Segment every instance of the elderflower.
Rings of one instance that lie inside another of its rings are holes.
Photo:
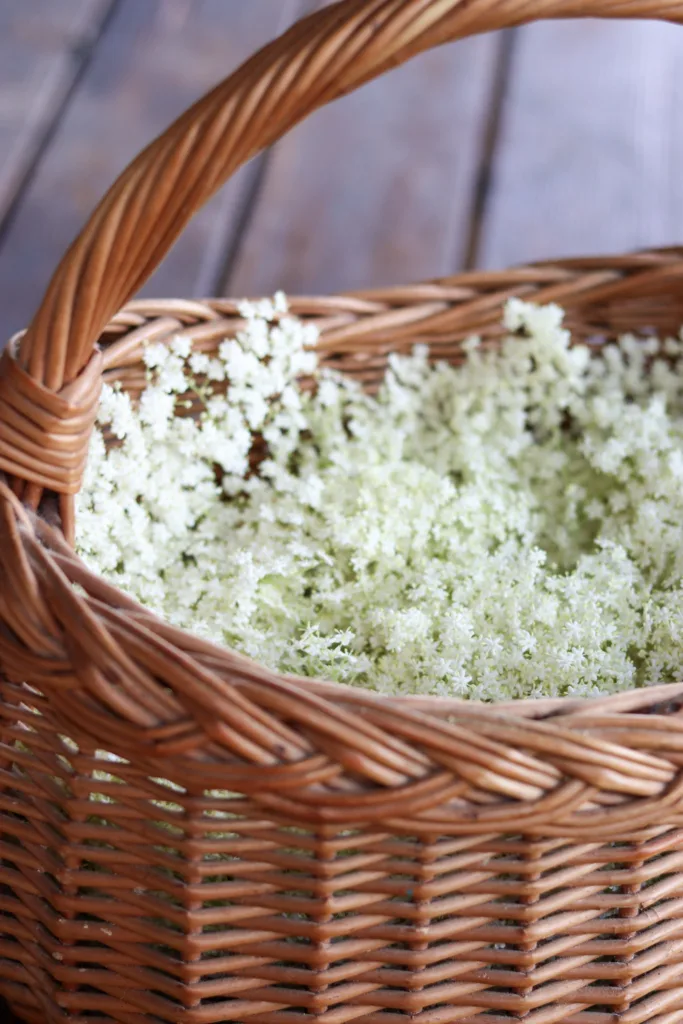
[[[173,623],[219,643],[230,645],[278,671],[323,677],[391,693],[429,693],[483,699],[603,693],[678,678],[683,655],[683,342],[629,337],[604,345],[593,358],[586,345],[573,345],[560,308],[509,301],[503,317],[508,335],[497,352],[487,352],[475,337],[466,341],[463,366],[432,365],[424,345],[407,357],[391,356],[379,395],[368,397],[356,383],[316,366],[316,330],[290,316],[282,294],[269,301],[239,304],[245,326],[211,353],[193,352],[186,336],[146,346],[147,385],[136,406],[121,389],[105,387],[83,490],[78,499],[78,549],[92,568]],[[179,415],[190,397],[202,404],[198,417]],[[267,451],[254,472],[255,438]],[[313,392],[298,383],[305,377],[316,380]]]

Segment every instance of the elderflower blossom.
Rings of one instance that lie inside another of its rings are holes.
[[[597,351],[572,343],[560,308],[509,301],[504,322],[509,335],[495,354],[470,339],[463,366],[431,365],[424,346],[408,357],[391,356],[381,392],[370,398],[354,382],[315,366],[316,330],[288,315],[284,296],[239,308],[247,325],[210,355],[192,351],[186,337],[145,348],[148,383],[137,406],[120,390],[106,386],[78,511],[78,550],[92,568],[174,624],[244,652],[273,669],[365,686],[387,693],[439,694],[490,700],[531,696],[588,695],[677,679],[683,653],[683,342],[626,337]],[[267,450],[256,472],[250,462],[256,437]],[[190,395],[203,404],[199,417],[182,415]],[[301,389],[299,378],[315,376],[315,391]]]

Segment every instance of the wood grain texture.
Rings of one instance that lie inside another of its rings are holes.
[[[97,35],[114,0],[31,0],[27,3],[6,2],[0,6],[0,221],[6,215],[41,148],[54,120],[58,115],[81,68],[89,47]]]
[[[383,285],[448,273],[463,265],[501,37],[497,34],[461,41],[424,55],[315,114],[276,145],[268,164],[261,194],[224,290],[228,295],[268,294],[278,287],[290,292],[330,292],[361,286]]]
[[[683,180],[680,171],[683,148],[682,102],[683,28],[656,22],[607,22],[586,20],[536,24],[517,30],[498,143],[492,169],[493,188],[481,226],[478,264],[488,268],[509,266],[524,261],[567,255],[628,251],[643,247],[679,243],[683,237]]]
[[[28,322],[61,255],[108,186],[130,159],[195,99],[271,37],[277,35],[301,8],[301,0],[284,0],[276,5],[267,0],[201,0],[121,0],[81,82],[0,245],[0,336],[4,339]],[[168,295],[212,292],[214,278],[222,264],[224,243],[235,226],[254,170],[246,167],[197,217],[147,286],[145,292]]]

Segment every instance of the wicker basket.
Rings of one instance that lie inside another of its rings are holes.
[[[115,184],[62,262],[31,328],[5,352],[0,377],[0,822],[0,992],[30,1024],[213,1024],[248,1021],[256,1024],[451,1023],[677,1024],[683,1017],[683,684],[591,701],[539,701],[491,707],[433,699],[383,699],[357,690],[274,675],[245,658],[174,630],[89,573],[71,550],[73,510],[102,377],[140,388],[142,344],[182,333],[209,352],[239,324],[233,302],[135,302],[115,313],[141,285],[197,207],[243,162],[314,109],[428,47],[475,32],[529,20],[536,9],[507,0],[347,0],[300,23],[242,67],[142,153]],[[662,251],[608,259],[574,260],[351,296],[294,300],[293,311],[318,323],[325,359],[371,386],[382,376],[387,353],[425,340],[436,357],[459,361],[461,339],[476,330],[495,343],[502,304],[510,295],[563,303],[576,336],[611,335],[626,328],[677,329],[683,320],[683,252]],[[547,1],[542,13],[683,17],[681,4]],[[102,778],[98,748],[118,754],[115,779]]]

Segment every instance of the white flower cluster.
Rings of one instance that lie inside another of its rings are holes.
[[[86,483],[78,501],[78,547],[90,566],[175,624],[240,650],[274,669],[361,685],[389,693],[433,693],[485,699],[605,692],[679,678],[683,659],[683,343],[626,337],[591,354],[587,345],[572,346],[558,307],[509,302],[504,318],[509,335],[498,352],[487,352],[472,338],[463,366],[431,365],[424,347],[407,357],[392,357],[380,394],[373,399],[351,382],[321,369],[314,393],[300,389],[297,378],[315,373],[315,330],[286,315],[284,297],[244,308],[246,327],[211,356],[192,352],[186,339],[146,349],[149,383],[136,407],[122,391],[106,388],[99,419],[116,444],[94,435]],[[252,473],[249,458],[256,435],[267,445],[266,459]],[[205,404],[199,418],[179,415],[193,391]],[[215,393],[218,382],[228,382],[225,397]]]

